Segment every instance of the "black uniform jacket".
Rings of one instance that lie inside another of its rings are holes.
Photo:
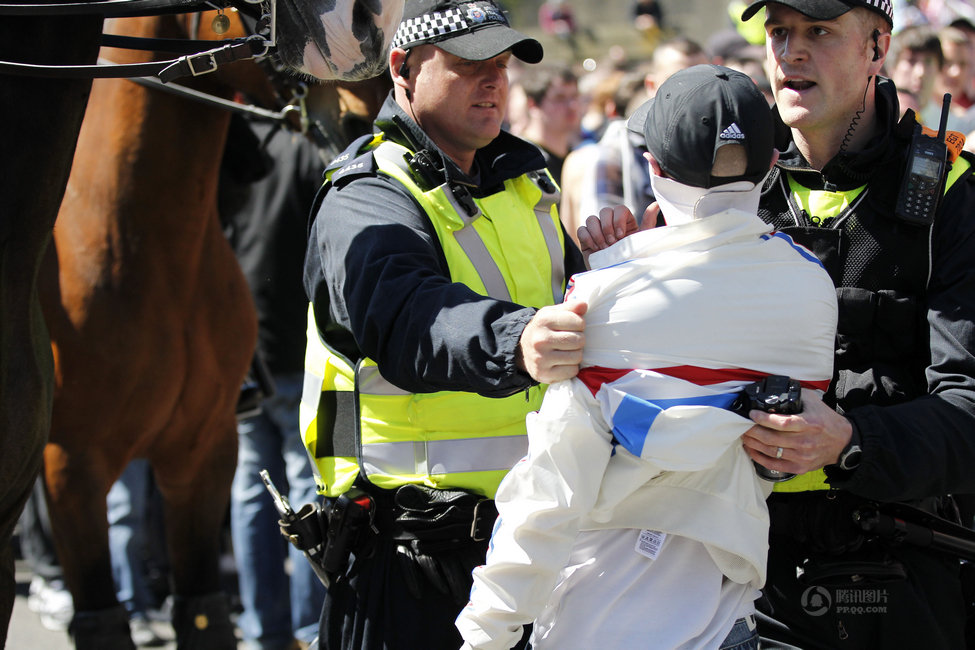
[[[883,78],[876,83],[879,132],[861,152],[841,152],[818,171],[811,168],[791,140],[790,130],[779,120],[778,147],[783,153],[763,192],[760,215],[782,231],[794,226],[800,242],[805,231],[837,286],[840,303],[836,374],[828,399],[855,424],[862,438],[863,457],[858,469],[848,473],[827,465],[830,485],[874,500],[899,501],[953,493],[975,492],[975,183],[969,173],[949,188],[936,214],[933,228],[912,226],[893,217],[909,149],[914,118],[900,120],[893,84]],[[810,189],[849,190],[867,184],[868,192],[840,217],[815,225],[795,204],[784,201],[783,169]]]

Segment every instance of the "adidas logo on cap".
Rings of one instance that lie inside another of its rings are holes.
[[[722,131],[718,138],[722,140],[741,140],[745,139],[745,135],[741,130],[736,123],[733,123]]]

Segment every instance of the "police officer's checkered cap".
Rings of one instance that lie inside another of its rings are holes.
[[[395,34],[392,46],[404,49],[425,42],[435,42],[456,33],[467,31],[479,24],[485,24],[485,19],[477,23],[467,18],[467,11],[463,12],[457,7],[448,7],[443,10],[430,13],[404,20]],[[492,17],[491,22],[500,22],[507,26],[507,20],[495,9],[496,18]],[[473,5],[490,3],[471,3]]]
[[[403,21],[394,36],[392,47],[406,49],[425,43],[434,44],[455,55],[472,60],[485,60],[510,49],[515,56],[528,63],[536,63],[542,59],[543,51],[539,42],[511,28],[502,10],[492,0],[407,0]]]

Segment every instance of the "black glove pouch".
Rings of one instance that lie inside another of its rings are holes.
[[[393,538],[397,543],[397,558],[404,572],[411,594],[416,598],[423,598],[423,584],[431,585],[440,592],[449,595],[458,603],[467,602],[472,582],[471,571],[484,562],[487,544],[497,513],[493,500],[462,490],[439,490],[417,485],[409,484],[396,489],[394,499]]]

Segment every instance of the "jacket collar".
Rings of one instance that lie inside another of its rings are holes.
[[[527,172],[545,168],[545,159],[537,147],[502,130],[497,138],[475,153],[475,168],[480,176],[477,181],[466,174],[433,142],[419,126],[396,102],[392,90],[387,97],[375,121],[375,127],[384,133],[386,138],[415,152],[425,149],[439,156],[442,162],[446,180],[470,186],[474,195],[480,195],[474,188],[485,190],[494,190],[506,180],[518,177]]]

